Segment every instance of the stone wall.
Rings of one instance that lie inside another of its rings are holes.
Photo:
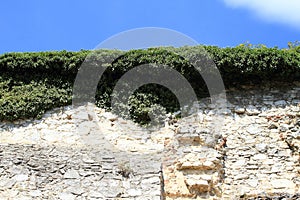
[[[247,87],[243,89],[227,91],[227,108],[220,112],[224,124],[218,132],[211,125],[216,122],[216,111],[208,99],[202,99],[200,113],[177,121],[170,117],[165,127],[155,131],[145,130],[104,110],[90,106],[76,108],[66,107],[47,112],[42,119],[31,119],[10,123],[1,121],[0,130],[0,199],[284,199],[300,199],[300,185],[300,87],[270,88],[260,89]]]
[[[20,145],[12,144],[8,145],[0,144],[0,157],[1,155],[0,170],[1,174],[0,181],[0,199],[98,199],[160,199],[160,166],[149,166],[140,168],[138,162],[133,167],[119,161],[114,157],[108,154],[95,159],[95,155],[99,155],[97,151],[89,149],[66,148],[54,146],[24,145]]]
[[[200,125],[196,126],[199,121],[191,124],[188,118],[177,124],[175,140],[176,157],[171,164],[164,167],[163,172],[165,184],[165,199],[284,199],[299,199],[300,189],[300,144],[300,107],[299,103],[300,95],[300,88],[269,89],[261,90],[249,89],[244,91],[228,91],[228,100],[227,109],[221,110],[222,118],[225,122],[220,132],[216,133],[207,125],[214,120],[215,112],[209,102],[202,101]]]

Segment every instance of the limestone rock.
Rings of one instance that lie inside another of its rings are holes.
[[[79,179],[80,177],[79,173],[75,170],[71,169],[67,171],[66,171],[64,175],[64,178],[67,179]]]

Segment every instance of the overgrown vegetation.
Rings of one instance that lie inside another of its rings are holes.
[[[298,43],[290,43],[288,49],[268,48],[262,45],[254,46],[247,44],[243,44],[233,48],[221,48],[214,46],[204,46],[173,48],[169,47],[161,48],[153,48],[145,50],[135,50],[124,52],[113,50],[101,50],[89,57],[89,62],[108,66],[99,82],[95,100],[98,106],[109,108],[111,104],[111,94],[118,80],[131,69],[142,64],[152,63],[166,65],[181,73],[190,82],[198,97],[202,97],[208,95],[205,83],[200,75],[186,58],[193,60],[198,53],[205,49],[220,71],[226,87],[236,86],[242,84],[260,84],[264,82],[291,82],[300,80],[300,49]],[[73,86],[78,70],[90,51],[69,52],[65,51],[58,52],[18,53],[7,53],[0,56],[0,120],[13,120],[34,117],[39,117],[46,111],[55,107],[71,104]],[[130,99],[130,111],[135,121],[143,123],[149,121],[148,113],[151,112],[151,104],[163,106],[169,112],[175,111],[179,108],[179,104],[174,94],[166,88],[156,84],[149,84],[139,88]],[[205,55],[196,61],[202,63],[208,62],[208,55]],[[116,58],[112,63],[108,62],[111,58]]]

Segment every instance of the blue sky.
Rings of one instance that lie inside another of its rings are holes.
[[[215,45],[222,47],[239,45],[248,41],[253,44],[265,44],[269,47],[277,46],[281,48],[287,47],[287,42],[300,40],[300,0],[294,0],[170,0],[151,0],[146,1],[138,0],[87,0],[83,1],[69,0],[10,0],[1,2],[0,22],[1,26],[0,36],[0,53],[10,52],[62,50],[69,50],[76,51],[82,49],[93,49],[101,42],[110,37],[123,31],[135,28],[150,27],[158,27],[176,30],[194,39],[200,44]]]

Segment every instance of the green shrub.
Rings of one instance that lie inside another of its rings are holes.
[[[8,91],[8,87],[1,87],[0,90],[1,94],[0,103],[0,120],[13,120],[23,118],[37,117],[41,117],[44,112],[52,108],[70,104],[71,102],[71,97],[72,93],[70,86],[69,89],[65,89],[54,87],[40,83],[33,82],[29,84],[18,85],[12,86]],[[8,82],[5,81],[1,83]]]
[[[127,72],[138,65],[151,63],[167,65],[179,72],[188,80],[199,98],[207,96],[208,92],[204,81],[197,71],[187,59],[195,60],[198,53],[202,53],[203,48],[209,53],[196,61],[202,64],[208,62],[211,57],[220,72],[227,88],[243,84],[260,84],[266,82],[290,82],[300,80],[300,57],[299,48],[292,45],[290,49],[269,48],[262,46],[241,45],[233,48],[221,48],[214,46],[201,46],[174,48],[170,47],[152,48],[145,50],[134,50],[125,52],[114,50],[100,50],[93,54],[89,51],[69,52],[65,51],[55,52],[21,53],[9,53],[0,55],[0,120],[14,120],[24,118],[39,117],[46,111],[55,107],[71,104],[73,84],[80,67],[87,56],[90,63],[100,63],[108,67],[99,81],[96,96],[96,105],[110,109],[112,92],[118,80]],[[143,123],[149,121],[148,113],[162,105],[168,113],[179,109],[179,104],[174,94],[163,86],[155,84],[149,84],[139,88],[130,99],[129,109],[133,119],[138,122]],[[109,63],[110,58],[117,58],[113,62]],[[158,106],[150,108],[153,104]]]

